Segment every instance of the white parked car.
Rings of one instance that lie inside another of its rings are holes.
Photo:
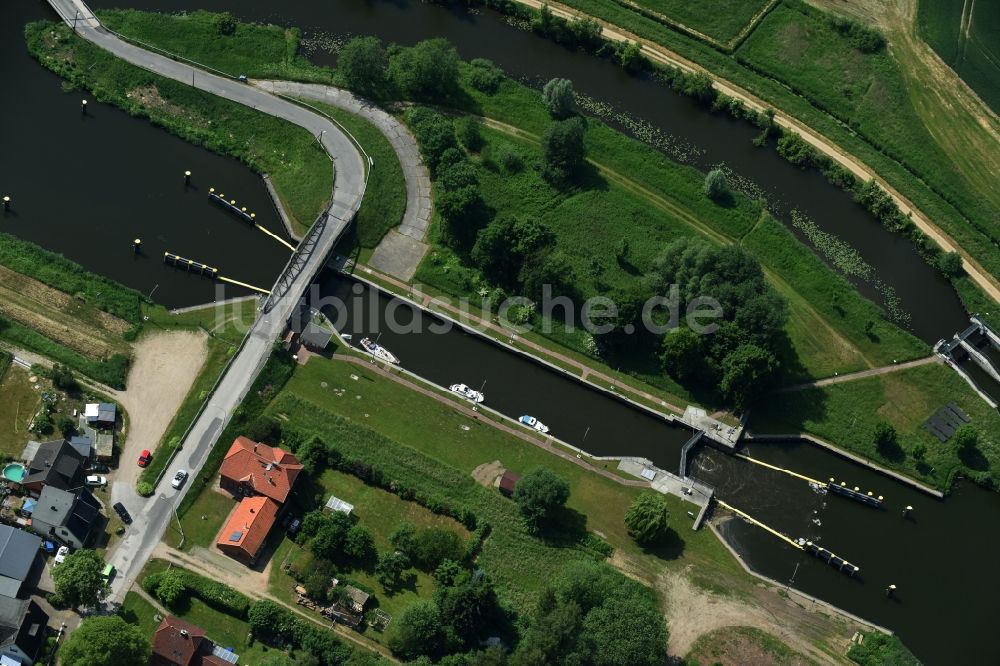
[[[85,481],[87,486],[102,487],[107,485],[107,477],[100,475],[88,475]]]
[[[54,563],[57,565],[62,563],[70,552],[68,546],[61,546],[58,550],[54,558]]]
[[[176,489],[181,487],[188,476],[188,471],[181,469],[175,473],[171,483],[172,487]]]

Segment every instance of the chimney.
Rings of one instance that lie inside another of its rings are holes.
[[[253,452],[256,453],[258,448],[258,444],[256,443],[255,443],[253,448]]]
[[[255,513],[255,509],[251,508],[250,507],[249,512],[250,514],[254,514]]]

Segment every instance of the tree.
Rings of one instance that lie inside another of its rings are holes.
[[[462,145],[471,152],[478,152],[483,146],[485,142],[481,132],[481,124],[477,117],[471,116],[463,116],[455,121],[456,135]]]
[[[737,410],[741,411],[747,407],[753,396],[760,393],[762,388],[771,381],[778,365],[777,360],[771,352],[753,344],[745,344],[738,347],[726,356],[722,364],[722,375],[719,387],[723,397],[731,402]]]
[[[87,549],[81,549],[67,556],[63,563],[51,569],[56,592],[60,599],[71,607],[92,606],[101,601],[109,592],[109,588],[102,575],[105,563],[97,552]]]
[[[468,579],[456,586],[440,586],[435,593],[435,601],[439,609],[442,623],[450,627],[454,634],[466,647],[470,647],[478,642],[490,628],[498,624],[499,612],[496,595],[493,587],[485,576],[481,576],[476,579]]]
[[[65,391],[70,394],[75,394],[79,393],[80,387],[78,382],[70,369],[62,364],[55,363],[51,371],[51,376],[53,383],[56,387]]]
[[[544,162],[542,172],[543,177],[556,187],[565,187],[570,183],[583,163],[586,156],[586,149],[584,143],[584,135],[585,129],[583,120],[577,116],[569,119],[554,122],[546,131],[542,140]]]
[[[155,488],[150,482],[144,481],[138,481],[136,484],[136,493],[143,497],[148,497],[155,493]]]
[[[62,415],[58,418],[56,426],[65,439],[74,435],[76,431],[76,423],[69,417],[65,415]]]
[[[545,291],[545,286],[548,285],[552,296],[566,296],[573,298],[577,294],[575,272],[569,260],[563,253],[543,248],[531,256],[525,261],[520,274],[523,295],[537,301],[542,301]]]
[[[965,453],[974,450],[977,446],[979,442],[979,433],[973,425],[969,424],[964,424],[957,429],[953,436],[954,442],[958,451]]]
[[[456,585],[463,576],[467,575],[467,571],[455,560],[448,559],[441,562],[435,570],[433,574],[436,583],[440,586],[451,586]]]
[[[127,664],[144,664],[150,661],[150,643],[137,626],[128,623],[118,615],[107,616],[91,616],[84,619],[76,630],[71,633],[59,652],[60,663],[64,666],[121,666]],[[59,568],[66,565],[65,561]]]
[[[237,29],[238,23],[234,16],[229,12],[222,12],[215,15],[214,20],[214,25],[216,30],[219,35],[228,36],[234,35]]]
[[[384,552],[379,555],[375,570],[375,576],[379,583],[387,590],[393,590],[399,587],[403,581],[403,574],[410,566],[410,561],[406,554],[398,551],[394,552]]]
[[[163,573],[155,592],[157,598],[168,607],[173,607],[176,602],[185,594],[187,589],[182,572],[174,568]]]
[[[443,527],[428,527],[418,532],[412,541],[412,552],[408,553],[417,564],[427,571],[434,571],[444,560],[453,560],[457,561],[463,558],[465,549],[463,539],[455,532]]]
[[[362,524],[357,524],[350,528],[346,535],[344,547],[344,552],[349,556],[360,562],[369,560],[375,557],[376,553],[375,540],[370,530]]]
[[[318,436],[313,436],[308,440],[296,451],[297,457],[304,468],[309,474],[314,476],[321,473],[326,464],[327,454],[327,448],[324,442]]]
[[[34,431],[40,434],[48,434],[52,432],[54,428],[53,420],[47,408],[44,404],[38,415],[33,419],[33,427]]]
[[[667,633],[663,614],[650,602],[638,595],[611,597],[584,617],[582,628],[583,643],[587,646],[589,661],[594,666],[656,666],[664,662]]]
[[[513,497],[519,506],[523,514],[534,528],[538,528],[547,520],[551,518],[555,511],[563,507],[570,494],[569,484],[564,478],[543,467],[538,467],[527,473],[516,485]]]
[[[873,443],[879,453],[886,457],[891,457],[898,453],[899,447],[897,440],[897,433],[894,427],[890,424],[884,421],[880,421],[875,424],[873,431]]]
[[[624,520],[629,534],[639,545],[649,545],[662,540],[670,531],[668,520],[669,514],[666,498],[661,492],[643,491],[633,500],[628,509]]]
[[[717,202],[727,200],[731,195],[728,180],[724,171],[717,168],[709,171],[705,178],[704,185],[704,193],[712,200]]]
[[[937,266],[942,273],[949,277],[956,277],[962,275],[964,271],[961,255],[957,252],[947,252],[940,254],[937,260]]]
[[[339,512],[334,512],[325,516],[325,520],[316,533],[310,544],[314,554],[323,559],[334,561],[341,559],[345,549],[348,533],[352,527],[350,519],[344,514]]]
[[[399,88],[408,99],[439,102],[452,96],[458,89],[459,58],[455,49],[447,40],[440,38],[421,41],[411,48],[402,49],[391,58],[389,68],[391,76]]]
[[[544,249],[551,247],[555,241],[555,236],[548,227],[532,218],[520,218],[509,215],[505,215],[496,218],[479,232],[471,253],[472,259],[490,281],[507,289],[515,288],[518,284],[518,277],[529,257]]]
[[[468,251],[473,243],[485,213],[485,205],[478,188],[472,185],[453,190],[446,190],[441,192],[436,199],[435,205],[444,223],[441,236],[446,245],[459,252]]]
[[[387,55],[381,41],[376,37],[353,37],[340,50],[337,57],[337,75],[342,85],[365,96],[376,98],[385,97],[389,80]]]
[[[489,95],[495,94],[498,90],[505,77],[504,73],[491,60],[480,58],[475,58],[469,62],[468,79],[471,86]]]
[[[397,549],[404,552],[411,553],[413,549],[414,540],[416,535],[416,526],[409,522],[403,522],[398,525],[389,538],[391,544]]]
[[[549,664],[567,664],[586,663],[576,651],[583,619],[583,614],[579,605],[571,601],[558,604],[546,613],[540,612],[519,643],[510,660],[511,666],[541,666]]]
[[[556,119],[563,119],[568,118],[576,113],[576,101],[572,81],[564,78],[553,78],[544,85],[542,92],[543,101],[551,116]]]
[[[681,382],[685,382],[695,379],[700,375],[704,365],[702,345],[702,337],[685,327],[679,327],[665,334],[662,344],[661,364],[664,369],[670,376]]]
[[[442,157],[448,149],[457,148],[457,140],[452,122],[440,114],[425,107],[418,107],[407,112],[407,120],[418,142],[421,152],[432,174],[434,176]]]
[[[411,659],[420,655],[437,657],[444,651],[445,637],[439,609],[436,604],[430,601],[418,601],[405,609],[396,621],[396,632],[390,639],[390,647],[394,652],[407,659]]]

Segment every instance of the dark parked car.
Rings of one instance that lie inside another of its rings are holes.
[[[113,508],[118,515],[125,524],[132,524],[132,518],[127,510],[121,502],[118,502],[113,505]]]
[[[88,470],[95,474],[106,474],[110,472],[109,466],[103,463],[97,462],[92,462]]]

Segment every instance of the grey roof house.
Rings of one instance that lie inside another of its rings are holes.
[[[31,576],[33,567],[39,556],[41,541],[39,537],[9,526],[0,524],[0,596],[7,597],[16,597],[20,594],[23,583]]]
[[[42,491],[32,515],[32,526],[36,532],[44,538],[53,538],[75,549],[84,547],[99,520],[101,505],[86,487],[70,492],[47,485]]]
[[[68,490],[82,485],[83,475],[82,471],[84,459],[76,449],[65,440],[54,440],[47,442],[41,443],[28,467],[27,474],[21,481],[21,485],[28,490],[36,493],[41,491],[43,487],[50,486],[64,490]]]
[[[91,457],[93,445],[93,439],[88,435],[79,435],[71,437],[68,441],[69,445],[80,455],[85,459],[89,459]]]
[[[116,419],[116,405],[112,403],[91,403],[85,405],[85,417],[87,423],[97,426],[110,427],[114,426]]]
[[[46,640],[46,628],[50,617],[31,599],[14,599],[0,596],[0,657],[21,666],[32,666]]]

